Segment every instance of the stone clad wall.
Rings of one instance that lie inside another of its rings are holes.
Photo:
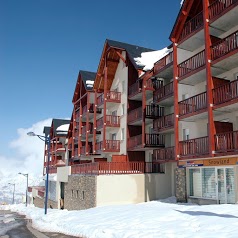
[[[65,182],[64,203],[64,209],[71,210],[81,210],[96,207],[96,182],[97,176],[90,176],[84,175],[86,176],[78,175],[70,175],[66,184]]]
[[[35,197],[34,200],[34,202],[33,202],[35,206],[40,208],[44,208],[45,204],[44,206],[45,202],[45,198]],[[47,206],[49,208],[58,209],[58,205],[57,202],[53,201],[48,199]]]
[[[186,169],[184,168],[176,168],[176,197],[178,202],[187,202],[186,184]]]

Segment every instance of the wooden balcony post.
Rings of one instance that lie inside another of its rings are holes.
[[[146,127],[145,122],[146,106],[146,81],[143,77],[142,88],[142,146],[145,147],[145,131]]]
[[[75,107],[76,107],[74,104],[73,115],[73,126],[72,137],[75,138],[75,134],[76,122],[76,114]],[[72,156],[73,158],[75,154],[75,150],[73,145],[72,150]]]
[[[79,123],[79,128],[78,143],[78,155],[77,155],[78,157],[81,153],[81,149],[82,143],[81,139],[82,135],[82,102],[80,98],[80,108]]]
[[[103,115],[103,151],[106,147],[106,114],[107,92],[108,91],[107,88],[107,67],[106,60],[107,62],[107,57],[105,57],[104,75],[104,100]]]
[[[208,126],[209,146],[209,153],[211,157],[214,156],[215,147],[214,138],[215,132],[213,114],[213,99],[212,95],[213,85],[212,81],[211,64],[211,43],[209,25],[209,20],[208,22],[209,16],[209,0],[203,0],[203,16],[204,26],[205,46],[205,50],[206,70],[207,92],[207,98],[208,118]]]
[[[85,148],[86,150],[85,155],[87,156],[89,153],[88,136],[89,132],[88,133],[89,129],[89,118],[90,102],[90,92],[87,92],[87,105],[86,120],[86,148]]]
[[[179,117],[178,119],[179,114],[178,95],[178,61],[177,56],[178,58],[177,51],[177,44],[174,39],[173,46],[173,67],[174,68],[173,70],[174,78],[173,76],[174,98],[174,135],[175,155],[175,159],[178,160],[179,160],[179,154],[180,156],[179,147]]]
[[[97,92],[98,91],[94,90],[94,122],[92,126],[93,126],[93,154],[97,153],[96,152],[96,136],[97,124],[96,119],[97,103]]]

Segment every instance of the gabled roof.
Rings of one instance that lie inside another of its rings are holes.
[[[45,136],[47,136],[51,133],[50,132],[51,127],[47,126],[45,126],[43,130],[43,134],[44,132]]]
[[[66,124],[70,124],[70,120],[62,119],[53,119],[52,121],[50,135],[51,133],[51,137],[60,136],[67,136],[68,131],[66,132],[61,131],[57,131],[57,128],[61,126]]]
[[[92,72],[80,70],[78,76],[76,84],[72,101],[73,103],[77,101],[80,97],[80,90],[81,92],[92,91],[93,89],[93,87],[90,87],[88,82],[87,81],[93,82],[92,86],[93,85],[96,77],[96,73],[94,72]],[[82,88],[83,86],[83,90]]]
[[[142,66],[141,65],[137,65],[135,60],[134,58],[140,57],[142,52],[146,52],[155,51],[155,50],[135,45],[125,43],[117,41],[107,39],[105,42],[103,50],[99,64],[96,77],[94,84],[94,89],[99,90],[103,90],[104,88],[104,74],[105,58],[107,58],[107,89],[108,91],[111,87],[112,82],[115,76],[115,73],[117,69],[120,59],[124,60],[130,60],[131,62],[137,70],[142,68]],[[126,59],[122,56],[122,51],[126,51]]]

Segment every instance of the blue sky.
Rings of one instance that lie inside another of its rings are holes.
[[[0,0],[0,107],[1,111],[0,122],[0,156],[8,155],[16,153],[8,147],[9,143],[17,137],[17,128],[29,128],[35,123],[50,118],[70,118],[72,111],[72,98],[79,69],[80,70],[96,71],[106,38],[138,45],[158,50],[170,44],[168,38],[180,8],[180,0],[170,0],[164,1],[152,0],[142,1],[130,0],[111,1],[107,0],[95,1],[65,0]]]

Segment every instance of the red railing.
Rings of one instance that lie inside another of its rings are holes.
[[[104,102],[104,94],[103,93],[97,97],[97,106],[99,106],[103,104]]]
[[[120,103],[121,101],[121,92],[112,91],[108,91],[110,92],[107,92],[106,99],[107,97],[107,101],[113,102],[117,102]]]
[[[39,190],[38,189],[38,194],[40,197],[44,197],[45,191]]]
[[[161,100],[168,97],[173,96],[174,89],[173,86],[173,82],[170,83],[164,86],[157,89],[154,94],[155,100]]]
[[[205,92],[199,94],[184,100],[179,102],[179,114],[180,116],[185,115],[191,113],[197,112],[203,109],[207,108],[207,93]]]
[[[115,174],[133,174],[154,173],[161,173],[160,167],[160,163],[156,162],[95,162],[93,163],[79,164],[71,166],[71,174],[77,174],[94,175]]]
[[[159,117],[163,115],[164,115],[164,107],[161,107],[157,105],[146,105],[145,112],[145,117],[148,118],[154,118],[154,119]]]
[[[233,51],[234,50],[238,49],[238,31],[235,32],[225,38],[221,40],[220,40],[211,46],[212,61],[213,60],[215,60]]]
[[[205,50],[202,51],[195,55],[183,62],[178,65],[178,73],[179,77],[185,76],[187,74],[205,65]]]
[[[101,118],[100,118],[96,121],[96,125],[97,129],[99,129],[103,128],[103,123],[104,125],[103,118],[102,116]]]
[[[229,132],[225,132],[221,133],[215,135],[215,151],[218,152],[223,153],[237,151],[238,147],[238,131],[233,131]]]
[[[129,138],[128,141],[128,146],[127,144],[128,148],[133,148],[139,146],[143,145],[142,144],[142,134],[135,136]]]
[[[137,81],[128,88],[128,96],[129,98],[141,92],[142,88],[142,82],[143,81],[139,80]]]
[[[80,150],[80,154],[82,155],[86,155],[86,146],[82,146]]]
[[[75,113],[75,118],[76,122],[79,122],[80,112],[78,109]]]
[[[77,158],[78,154],[78,148],[75,148],[74,151],[74,156],[76,156]]]
[[[154,130],[158,131],[159,130],[172,127],[174,126],[174,115],[173,113],[171,114],[159,117],[158,119],[154,120],[153,126]]]
[[[154,73],[159,73],[157,72],[162,71],[163,68],[167,65],[171,63],[172,65],[173,59],[173,52],[171,52],[165,56],[154,64]]]
[[[146,133],[145,136],[145,145],[150,147],[151,145],[151,147],[156,146],[164,146],[165,142],[165,136],[160,134],[150,134]]]
[[[148,89],[153,89],[154,87],[154,85],[151,79],[147,79],[149,80],[146,80],[145,85],[147,90]]]
[[[183,26],[183,30],[180,36],[179,41],[183,40],[185,38],[189,35],[197,30],[201,27],[203,26],[203,12],[198,13],[195,17],[194,17],[185,23],[184,28]]]
[[[209,153],[208,142],[208,136],[204,137],[203,137],[181,141],[179,143],[179,152],[181,157],[188,156],[195,156],[204,155]]]
[[[106,126],[116,127],[120,127],[120,116],[108,115],[106,115]]]
[[[93,134],[93,124],[91,123],[89,123],[89,127],[88,128],[89,134]],[[81,134],[85,136],[86,136],[86,131],[87,133],[86,129],[86,125],[84,126],[83,126]]]
[[[154,161],[167,160],[175,160],[175,148],[174,146],[172,147],[168,147],[154,150],[153,153],[153,159]]]
[[[133,121],[141,120],[142,118],[142,108],[140,107],[141,108],[137,108],[129,112],[127,118],[128,123],[135,122]]]
[[[238,2],[238,0],[218,0],[214,2],[209,6],[209,19],[211,19],[211,20],[215,17],[221,15],[223,11],[224,11],[233,4]]]
[[[97,151],[112,152],[120,152],[120,140],[105,140],[105,148],[103,147],[103,143],[102,141],[98,143],[96,143],[96,149]]]
[[[238,98],[238,80],[234,80],[234,81],[228,83],[220,86],[216,88],[213,89],[213,101],[214,105],[222,104],[223,103],[231,100],[234,99]]]

